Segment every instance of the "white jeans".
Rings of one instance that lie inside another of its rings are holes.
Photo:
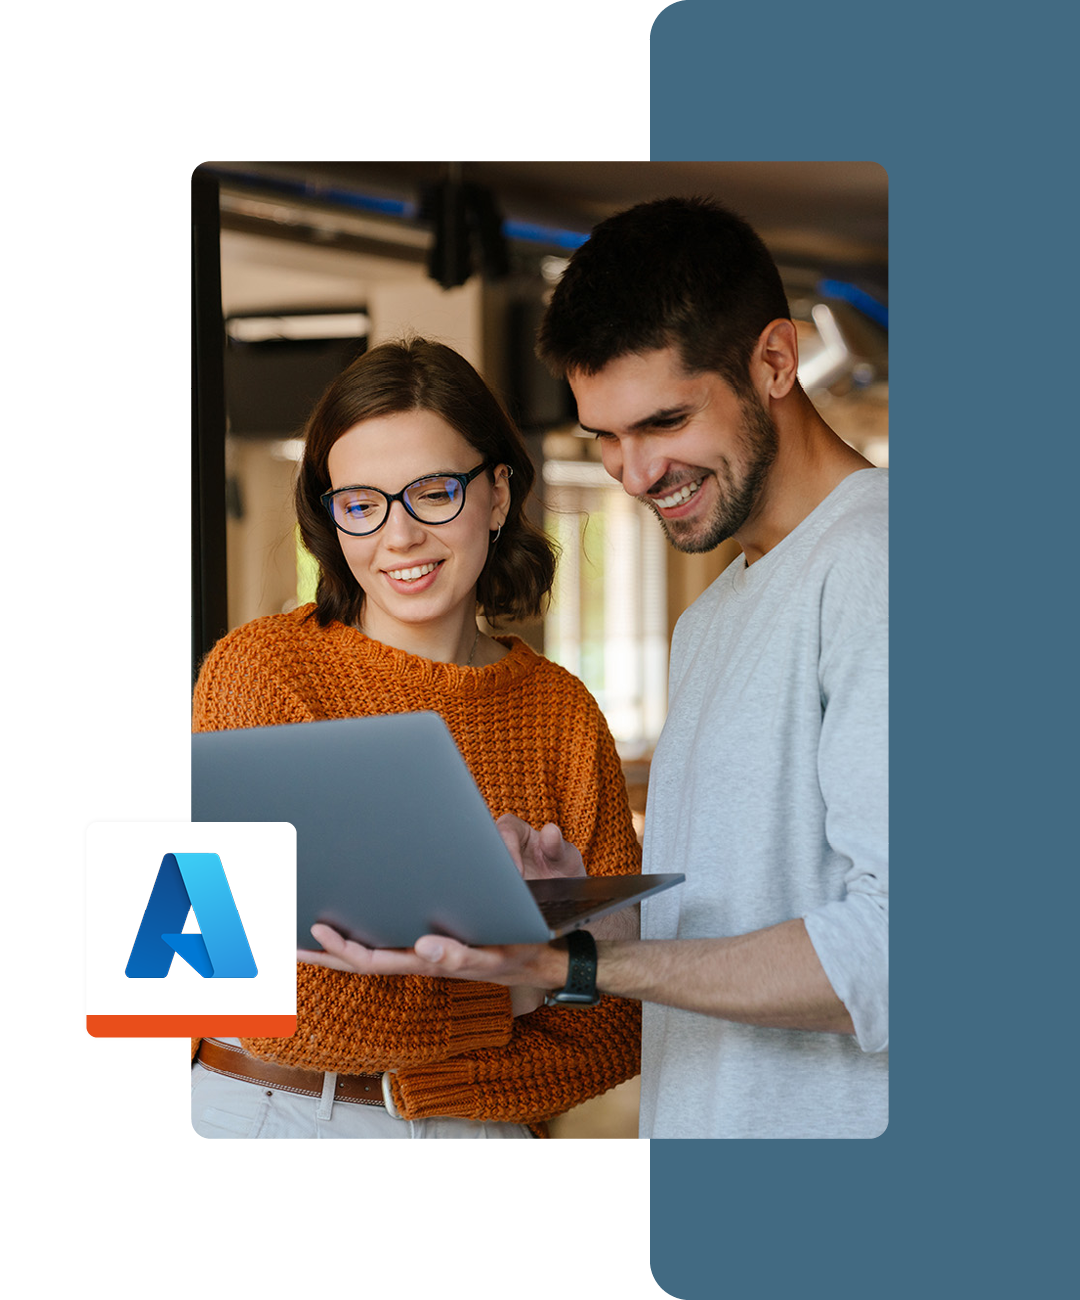
[[[487,1123],[455,1118],[411,1120],[395,1119],[381,1106],[336,1101],[329,1105],[317,1098],[280,1091],[265,1084],[240,1081],[204,1068],[198,1061],[192,1067],[192,1125],[198,1135],[208,1138],[481,1138],[485,1139],[532,1138],[532,1132],[524,1125],[509,1123]]]

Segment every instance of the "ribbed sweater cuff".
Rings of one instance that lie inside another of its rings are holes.
[[[474,1060],[450,1060],[411,1067],[391,1074],[390,1087],[395,1109],[402,1119],[458,1117],[480,1121],[529,1123],[540,1122],[560,1113],[570,1104],[564,1079],[557,1075],[548,1078],[546,1088],[538,1078],[492,1081],[490,1062],[486,1069]],[[523,1119],[523,1111],[531,1115]]]
[[[452,1062],[414,1067],[404,1072],[390,1074],[390,1088],[395,1110],[401,1119],[414,1120],[449,1116],[489,1122],[525,1122],[536,1138],[550,1137],[546,1121],[539,1119],[525,1121],[514,1119],[498,1113],[489,1096],[478,1097],[476,1078],[476,1063],[471,1061]],[[559,1108],[556,1104],[551,1113],[558,1113]]]
[[[456,1056],[474,1050],[503,1047],[509,1043],[513,1028],[513,1019],[509,989],[502,986],[458,980],[447,980],[445,985],[451,1004],[448,1035],[445,1045],[446,1056]]]
[[[476,1064],[472,1061],[447,1061],[442,1063],[412,1067],[403,1074],[392,1074],[390,1082],[391,1092],[395,1107],[402,1118],[413,1119],[449,1116],[480,1118],[472,1113],[476,1105],[474,1082]]]

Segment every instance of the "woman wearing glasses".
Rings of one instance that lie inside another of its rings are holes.
[[[309,419],[295,498],[301,532],[320,569],[316,603],[247,624],[221,640],[203,663],[194,698],[194,730],[212,730],[431,709],[442,714],[495,817],[511,813],[535,828],[554,821],[580,851],[589,874],[638,872],[640,859],[614,743],[595,702],[577,679],[512,636],[489,636],[477,622],[536,618],[555,574],[551,545],[523,513],[535,473],[519,434],[474,369],[452,349],[420,339],[372,348],[333,382]],[[298,1029],[289,1039],[203,1040],[193,1072],[193,1124],[206,1137],[546,1137],[545,1121],[637,1073],[640,1005],[607,997],[589,1011],[543,1006],[539,994],[453,980],[367,976],[298,964]],[[425,792],[404,788],[389,816],[408,817]]]

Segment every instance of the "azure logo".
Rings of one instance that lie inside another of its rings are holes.
[[[220,859],[217,853],[167,853],[163,858],[125,970],[127,977],[135,979],[164,978],[168,973],[174,956],[178,955],[204,978],[255,978],[258,971]],[[181,933],[192,909],[202,933]]]

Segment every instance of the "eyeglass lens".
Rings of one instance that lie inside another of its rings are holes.
[[[464,502],[464,488],[457,478],[434,476],[419,480],[407,486],[401,495],[409,511],[421,521],[435,524],[448,522],[457,516]],[[375,488],[360,487],[339,491],[332,498],[335,521],[346,531],[362,534],[376,529],[382,524],[389,510],[390,500],[386,494]]]

